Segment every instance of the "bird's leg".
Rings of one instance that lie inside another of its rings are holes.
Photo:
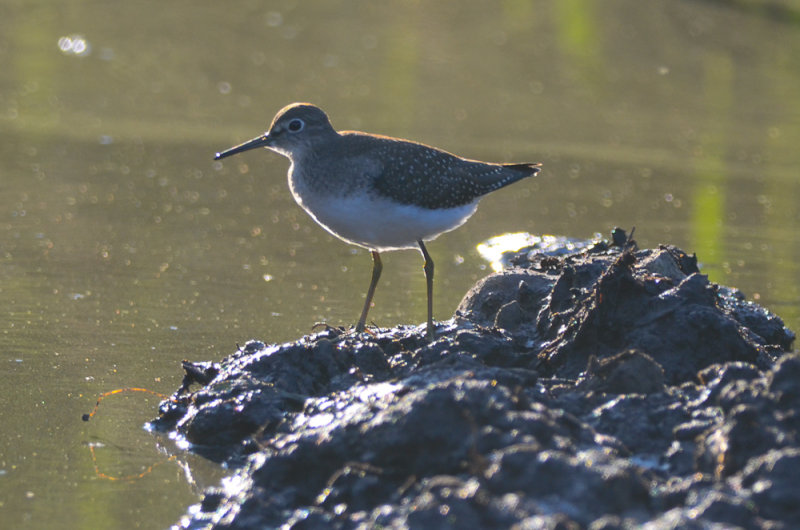
[[[355,328],[355,333],[362,333],[365,329],[366,319],[375,291],[377,285],[381,275],[382,269],[382,263],[378,251],[371,251],[373,261],[373,265],[371,281],[367,292],[366,299],[360,318]]]
[[[433,314],[433,289],[434,263],[425,246],[422,240],[419,240],[418,243],[424,259],[424,264],[423,268],[426,277],[427,299],[427,337],[429,341],[433,341],[434,337]]]

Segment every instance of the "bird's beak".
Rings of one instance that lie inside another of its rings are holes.
[[[214,160],[218,160],[230,156],[249,150],[261,147],[269,147],[272,140],[267,132],[265,134],[223,151],[215,154]]]

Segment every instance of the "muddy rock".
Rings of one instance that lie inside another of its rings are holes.
[[[182,528],[371,528],[501,528],[740,527],[789,528],[798,520],[800,445],[800,356],[791,352],[794,336],[777,316],[749,301],[737,290],[713,284],[697,268],[697,259],[672,246],[638,251],[630,239],[617,233],[611,241],[582,245],[580,251],[525,249],[504,257],[510,268],[482,279],[466,295],[452,320],[438,324],[436,341],[426,342],[423,326],[373,330],[359,335],[334,327],[283,345],[253,341],[219,362],[184,362],[185,382],[161,408],[151,427],[186,440],[194,451],[230,467],[231,475],[222,485],[206,490],[204,499],[176,524]]]

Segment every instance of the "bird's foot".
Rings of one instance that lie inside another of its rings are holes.
[[[429,343],[434,342],[435,338],[435,326],[432,321],[427,322],[426,339]]]
[[[325,322],[318,322],[313,324],[311,328],[312,333],[322,329],[335,335],[340,336],[346,333],[346,331],[343,327],[339,326],[333,326]]]
[[[366,325],[360,322],[348,330],[344,332],[344,335],[349,336],[358,336],[364,333],[372,337],[376,336],[375,332],[367,327]],[[377,325],[373,323],[369,324],[376,329]]]

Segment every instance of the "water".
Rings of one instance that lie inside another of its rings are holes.
[[[472,221],[427,246],[436,262],[435,316],[446,319],[470,285],[488,271],[474,248],[480,241],[508,230],[586,238],[617,225],[635,230],[641,246],[669,242],[697,254],[711,279],[738,287],[800,330],[800,293],[798,289],[800,158],[800,27],[788,1],[784,11],[741,2],[544,2],[248,2],[224,8],[216,2],[55,3],[9,1],[0,8],[0,295],[5,310],[0,321],[3,428],[0,437],[0,521],[3,527],[166,528],[226,472],[141,429],[154,414],[157,399],[140,394],[109,398],[91,423],[80,422],[100,392],[133,385],[168,394],[180,384],[180,359],[218,359],[249,338],[284,342],[307,332],[316,321],[351,325],[357,318],[369,278],[370,254],[333,240],[295,205],[285,185],[286,159],[264,152],[247,153],[221,163],[212,161],[213,153],[262,132],[275,112],[290,101],[312,101],[327,110],[335,127],[408,137],[478,159],[544,163],[541,175],[486,197]],[[425,284],[418,252],[388,253],[370,319],[382,325],[424,321]]]

